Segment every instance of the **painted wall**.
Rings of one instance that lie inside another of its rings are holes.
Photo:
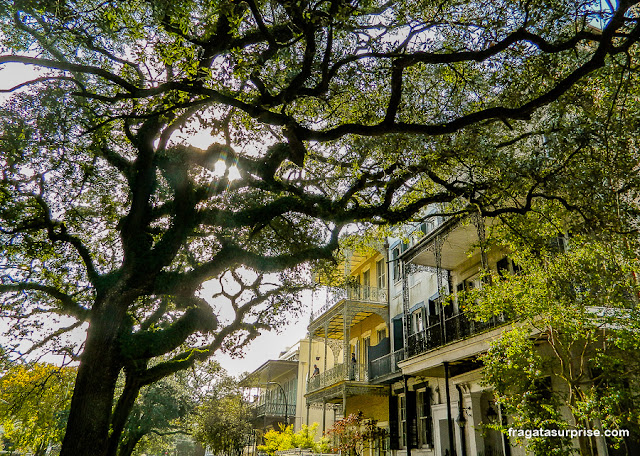
[[[360,411],[363,413],[365,418],[371,418],[377,420],[381,424],[386,424],[389,419],[389,413],[388,398],[383,396],[355,396],[347,398],[347,415],[354,413],[355,415]]]
[[[310,425],[314,423],[319,423],[318,435],[322,435],[323,411],[321,408],[313,407],[307,407],[307,403],[305,397],[307,380],[313,371],[313,365],[317,364],[321,370],[323,369],[324,349],[324,344],[320,342],[314,341],[311,345],[311,352],[309,349],[310,345],[308,339],[304,339],[300,341],[300,352],[298,368],[298,378],[296,416],[295,431],[299,430],[303,424]],[[325,429],[328,429],[333,425],[335,418],[334,410],[329,408],[324,415]],[[333,365],[333,357],[331,350],[327,350],[328,361]],[[311,354],[311,363],[309,363],[309,358]]]

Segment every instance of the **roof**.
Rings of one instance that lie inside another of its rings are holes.
[[[250,387],[263,386],[270,381],[278,379],[280,377],[287,375],[297,375],[299,361],[277,359],[279,360],[268,360],[255,370],[242,379],[239,384],[244,387]]]

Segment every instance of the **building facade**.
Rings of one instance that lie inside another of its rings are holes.
[[[373,442],[365,455],[424,456],[525,456],[525,451],[505,435],[492,429],[490,425],[511,424],[510,419],[495,401],[491,389],[483,383],[483,366],[480,358],[505,331],[515,324],[500,314],[487,321],[476,321],[466,312],[461,292],[483,286],[484,272],[491,271],[498,274],[517,273],[518,267],[504,250],[485,247],[486,233],[491,223],[474,214],[445,218],[433,215],[424,222],[405,227],[405,231],[362,254],[348,254],[345,266],[345,285],[339,288],[327,288],[325,303],[311,315],[307,340],[300,343],[297,377],[298,381],[296,416],[305,424],[317,421],[322,432],[327,431],[335,420],[359,412],[387,431],[385,441]],[[593,440],[594,454],[607,455],[607,446],[603,438]],[[548,390],[561,391],[559,384],[550,374]],[[548,349],[542,340],[539,350]]]
[[[321,353],[320,347],[309,346],[308,340],[302,340],[280,354],[278,359],[268,360],[241,380],[240,385],[245,389],[245,397],[252,407],[253,411],[252,425],[254,430],[254,440],[256,445],[261,444],[263,434],[272,429],[278,430],[285,425],[293,427],[294,432],[300,430],[304,424],[310,425],[323,422],[330,427],[334,423],[334,409],[327,410],[323,417],[321,408],[310,408],[304,399],[305,385],[308,378],[308,365],[307,360],[311,354]]]
[[[390,292],[391,310],[394,333],[395,367],[396,376],[391,386],[398,417],[397,442],[391,442],[399,455],[409,454],[443,456],[451,455],[510,456],[515,454],[508,441],[499,433],[484,426],[503,419],[501,411],[492,401],[492,395],[482,383],[482,365],[477,358],[489,348],[489,343],[499,337],[508,322],[499,317],[487,322],[477,322],[468,317],[457,297],[460,291],[481,286],[482,270],[508,268],[513,266],[504,252],[486,251],[480,247],[484,241],[486,227],[483,220],[475,217],[454,217],[446,220],[435,218],[435,223],[422,225],[409,240],[391,245],[393,283]]]

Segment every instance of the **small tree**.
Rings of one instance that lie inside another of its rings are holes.
[[[303,424],[300,430],[294,433],[293,429],[293,425],[285,427],[280,424],[280,431],[273,429],[265,433],[264,437],[265,445],[258,446],[258,450],[273,456],[276,451],[280,451],[297,448],[304,449],[309,449],[316,453],[323,453],[329,451],[329,442],[327,438],[323,437],[318,440],[316,438],[318,423],[314,423],[310,426]]]
[[[364,414],[360,411],[356,414],[351,414],[342,420],[336,421],[328,433],[335,438],[335,445],[333,449],[349,456],[361,456],[366,448],[372,448],[382,440],[386,434],[385,430],[377,426],[377,420],[364,418]]]
[[[252,414],[249,406],[244,400],[241,394],[235,392],[222,397],[212,397],[199,407],[194,435],[195,439],[205,445],[216,455],[236,456],[241,455],[244,448],[248,441],[252,431],[250,421]]]
[[[123,438],[118,451],[118,456],[131,456],[138,445],[145,443],[154,438],[171,437],[189,432],[185,419],[196,409],[190,389],[183,384],[175,376],[163,379],[143,389],[133,408],[123,432]]]
[[[18,364],[11,366],[0,380],[0,424],[4,429],[4,437],[19,449],[32,451],[35,456],[43,455],[50,444],[59,444],[63,438],[76,369],[69,367],[59,367],[44,363],[34,363],[30,365]]]

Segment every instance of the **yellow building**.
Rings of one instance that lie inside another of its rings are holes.
[[[304,397],[308,369],[309,345],[308,340],[302,340],[292,346],[281,353],[278,359],[268,360],[241,380],[240,384],[245,390],[245,396],[253,409],[253,416],[252,423],[256,444],[261,444],[264,433],[271,429],[277,430],[284,425],[293,426],[294,432],[300,430],[303,424],[324,423],[330,427],[334,421],[334,409],[326,410],[324,417],[322,408],[312,408],[308,407]],[[312,349],[313,354],[322,351],[317,342]]]
[[[308,380],[305,386],[305,397],[309,408],[320,407],[324,410],[334,408],[341,417],[361,411],[365,417],[377,420],[380,427],[387,427],[389,416],[388,400],[390,393],[388,385],[372,383],[370,377],[370,354],[382,345],[389,343],[389,317],[387,283],[387,261],[384,248],[381,244],[378,250],[366,255],[351,254],[347,256],[346,269],[346,285],[339,288],[328,288],[326,301],[322,307],[313,313],[309,326],[309,342],[315,349],[308,354]],[[328,430],[326,421],[321,429]]]

